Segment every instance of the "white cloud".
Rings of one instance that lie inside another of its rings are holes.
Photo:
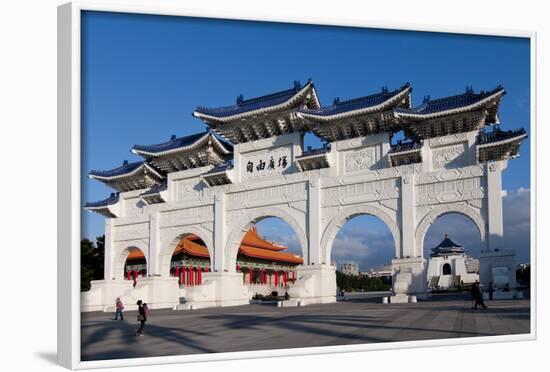
[[[378,223],[374,224],[370,223],[369,218],[354,220],[355,224],[360,224],[360,226],[352,226],[344,225],[337,235],[332,248],[332,260],[336,262],[338,266],[345,262],[353,262],[358,263],[361,271],[365,271],[373,267],[389,263],[395,255],[395,246],[392,234],[386,226],[382,223]]]

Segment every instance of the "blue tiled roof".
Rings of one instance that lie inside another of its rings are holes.
[[[432,253],[429,255],[432,257],[449,254],[459,254],[464,253],[464,248],[460,245],[454,242],[445,235],[445,239],[436,247],[431,249]]]
[[[458,95],[442,98],[431,100],[429,96],[425,97],[424,101],[421,105],[411,109],[401,108],[396,108],[395,111],[398,112],[420,115],[426,115],[430,114],[454,109],[468,106],[476,103],[500,91],[504,91],[503,87],[499,86],[495,89],[487,92],[482,91],[479,93],[474,93],[472,88],[467,88],[466,93]]]
[[[397,144],[391,146],[389,153],[396,153],[413,150],[419,150],[422,146],[422,144],[414,141],[404,142],[399,141]]]
[[[115,204],[119,201],[119,194],[117,193],[111,193],[111,195],[107,198],[103,200],[95,202],[89,202],[85,204],[85,208],[93,208],[104,207]]]
[[[286,90],[250,99],[244,100],[242,95],[238,96],[236,104],[229,106],[217,108],[208,108],[200,106],[196,108],[196,112],[203,114],[220,118],[239,114],[259,109],[273,106],[281,104],[289,100],[306,86],[302,87],[301,82],[295,81],[293,88]],[[314,84],[310,81],[307,83],[312,85]]]
[[[411,84],[407,83],[404,86],[391,92],[388,91],[387,88],[383,88],[381,92],[374,94],[344,101],[340,101],[339,98],[334,100],[333,105],[316,109],[303,109],[299,111],[308,114],[323,116],[329,116],[346,112],[372,107],[383,103],[401,92],[405,89],[409,88]]]
[[[183,137],[177,137],[173,136],[169,141],[163,143],[150,145],[134,145],[133,150],[137,151],[141,151],[151,153],[160,153],[171,150],[184,147],[190,146],[208,133],[208,131]],[[232,145],[220,140],[228,151],[232,151]]]
[[[113,177],[123,175],[132,172],[144,164],[144,161],[140,161],[131,163],[125,162],[119,167],[109,170],[102,171],[92,170],[89,173],[90,176],[107,177]]]
[[[436,247],[431,250],[434,250],[440,248],[458,248],[462,247],[461,245],[456,243],[453,241],[446,235],[443,241]]]
[[[485,144],[490,143],[497,142],[525,135],[526,133],[525,129],[521,128],[516,130],[510,130],[506,131],[500,130],[497,126],[492,132],[488,132],[480,131],[477,141],[478,144]]]
[[[154,185],[151,189],[140,195],[147,195],[156,194],[166,190],[167,188],[167,183],[165,179],[162,183]]]

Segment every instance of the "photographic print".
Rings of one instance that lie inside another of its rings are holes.
[[[527,37],[498,36],[126,13],[86,10],[81,13],[80,35],[81,81],[81,180],[80,360],[89,361],[266,350],[282,350],[409,341],[493,338],[531,334],[531,95],[531,40]]]

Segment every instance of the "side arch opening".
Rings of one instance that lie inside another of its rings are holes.
[[[422,243],[425,257],[429,258],[428,261],[426,278],[428,289],[432,291],[445,290],[468,287],[479,280],[479,258],[483,245],[483,236],[476,222],[469,216],[459,212],[448,212],[437,216],[425,233]]]
[[[331,245],[327,247],[331,264],[336,267],[336,286],[340,294],[355,292],[354,296],[360,296],[363,292],[390,291],[392,284],[392,265],[391,261],[396,255],[396,243],[392,232],[385,222],[378,217],[370,214],[355,214],[346,219],[337,231]]]

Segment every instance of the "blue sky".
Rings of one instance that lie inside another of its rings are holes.
[[[319,26],[93,12],[84,12],[82,26],[82,124],[83,171],[114,168],[126,160],[140,160],[129,151],[134,144],[148,144],[166,141],[173,134],[181,136],[204,130],[206,125],[191,116],[197,105],[212,107],[232,104],[240,93],[246,98],[290,88],[294,80],[314,79],[322,104],[329,105],[335,96],[344,99],[370,94],[385,86],[392,90],[409,81],[413,87],[413,104],[420,104],[426,94],[433,98],[462,93],[470,84],[476,90],[489,90],[501,83],[508,91],[501,104],[500,116],[503,129],[525,127],[529,133],[530,81],[529,76],[530,52],[528,39],[427,33]],[[513,221],[514,225],[528,226],[530,178],[529,140],[523,144],[521,158],[511,161],[503,178],[504,186],[512,197],[505,198],[504,203],[525,209],[527,221]],[[367,246],[386,246],[383,224],[365,217],[351,220],[342,231],[351,236],[366,223],[372,231]],[[112,190],[98,182],[83,177],[83,202],[104,199]],[[103,234],[104,217],[87,212],[83,214],[83,237],[93,237]],[[342,254],[369,267],[388,259],[383,255],[362,254],[355,257],[350,252]],[[291,241],[283,223],[270,221],[277,239]],[[519,238],[520,255],[528,261],[528,234]],[[306,145],[318,145],[319,141],[312,136],[307,136]],[[393,246],[379,249],[392,255]],[[366,242],[368,237],[359,234],[356,240]],[[476,244],[468,238],[463,244]],[[347,250],[344,245],[333,251]],[[268,221],[260,225],[261,232]]]

